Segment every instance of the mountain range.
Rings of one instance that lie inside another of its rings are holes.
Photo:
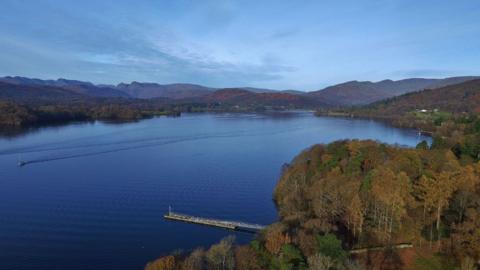
[[[88,96],[103,97],[124,97],[126,98],[130,96],[123,91],[119,90],[114,86],[106,85],[95,85],[91,82],[87,82],[74,80],[61,79],[55,80],[48,80],[34,79],[22,77],[12,77],[8,76],[6,77],[0,78],[0,82],[11,84],[19,86],[40,87],[47,87],[58,88],[71,91],[72,92]]]
[[[143,99],[164,98],[173,103],[223,103],[231,105],[248,105],[313,107],[324,106],[328,107],[365,105],[381,100],[425,89],[435,89],[480,78],[475,76],[453,77],[437,79],[413,78],[395,81],[391,80],[385,80],[377,82],[363,81],[352,81],[330,86],[320,90],[309,92],[290,90],[280,91],[269,89],[247,87],[227,88],[220,89],[193,84],[185,84],[181,83],[173,84],[141,83],[142,82],[121,83],[117,85],[96,85],[90,82],[63,79],[51,80],[34,79],[22,77],[8,77],[0,78],[0,98],[7,98],[16,100],[21,99],[86,98],[130,98]]]

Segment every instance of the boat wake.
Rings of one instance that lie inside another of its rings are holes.
[[[27,153],[53,152],[53,155],[46,156],[34,159],[19,161],[18,166],[22,167],[31,164],[48,162],[69,159],[86,157],[138,149],[155,147],[174,144],[178,143],[194,141],[210,139],[214,139],[242,137],[268,135],[290,132],[300,129],[300,128],[292,130],[273,131],[265,132],[257,132],[245,131],[216,134],[205,134],[173,138],[171,137],[161,137],[149,138],[138,140],[126,140],[117,142],[103,143],[95,143],[75,145],[70,145],[41,147],[26,149],[17,149],[17,151],[11,149],[0,153],[0,155],[5,155]],[[99,147],[104,149],[101,150],[87,152],[60,155],[55,152],[67,150],[77,150],[95,148]],[[115,148],[105,149],[105,147],[113,147]]]

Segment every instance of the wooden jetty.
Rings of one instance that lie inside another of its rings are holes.
[[[229,221],[214,219],[199,217],[192,216],[184,214],[177,213],[170,211],[164,215],[165,219],[184,222],[222,228],[232,230],[256,232],[264,229],[266,226],[262,225],[245,223],[243,222]]]

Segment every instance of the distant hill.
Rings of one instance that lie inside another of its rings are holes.
[[[33,79],[22,77],[3,77],[5,78],[0,78],[0,82],[3,82],[21,86],[34,86],[51,87],[60,88],[74,92],[80,94],[95,97],[122,97],[127,98],[130,96],[128,94],[122,91],[118,90],[113,86],[101,86],[95,85],[89,82],[86,82],[74,80],[61,79],[55,80],[47,80]]]
[[[116,89],[122,91],[132,97],[137,98],[142,98],[144,99],[161,97],[175,99],[181,99],[186,98],[203,96],[209,94],[216,89],[199,85],[191,84],[168,84],[164,85],[155,83],[147,83],[133,82],[128,84],[122,83],[116,86]]]
[[[300,95],[301,95],[306,93],[301,91],[295,90],[276,90],[263,88],[245,87],[234,87],[236,88],[245,90],[256,93],[286,93]]]
[[[180,83],[174,84],[167,84],[147,83],[133,82],[128,84],[124,83],[117,85],[116,89],[120,90],[135,98],[153,98],[162,97],[176,99],[194,98],[208,95],[215,91],[222,89],[223,88],[215,88],[192,84],[184,84]],[[270,89],[249,87],[236,87],[236,89],[240,89],[255,93],[270,93],[287,92],[292,93],[296,90],[291,90],[279,91]],[[302,93],[299,90],[298,93]]]
[[[377,82],[363,81],[352,81],[328,87],[318,91],[309,92],[305,95],[319,100],[327,104],[339,106],[363,105],[411,92],[413,92],[425,89],[432,89],[480,78],[480,77],[466,76],[464,77],[454,77],[442,79],[432,79],[414,78],[395,81],[391,80],[385,80]]]
[[[263,88],[247,87],[235,87],[233,88],[241,89],[255,93],[265,93],[278,92],[280,91],[269,89]]]
[[[296,90],[282,90],[279,92],[284,93],[299,95],[306,95],[307,93],[307,92]]]
[[[256,93],[240,88],[228,88],[224,89],[221,89],[204,96],[194,99],[188,100],[198,103],[219,103],[231,105],[248,106],[284,106],[302,107],[323,106],[327,104],[321,104],[320,102],[305,96],[281,92],[270,92]]]
[[[383,101],[372,104],[362,109],[371,111],[378,115],[381,115],[385,117],[397,115],[416,110],[426,110],[430,111],[435,109],[454,113],[469,113],[473,112],[480,113],[480,79],[447,86],[436,89],[431,89],[410,93]]]
[[[61,100],[68,99],[81,98],[81,95],[72,91],[57,87],[37,85],[21,85],[4,82],[0,81],[0,99],[4,99],[20,101],[38,101]]]

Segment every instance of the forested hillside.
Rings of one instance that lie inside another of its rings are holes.
[[[376,103],[366,107],[358,109],[355,113],[363,114],[380,115],[386,117],[394,117],[417,110],[427,110],[431,111],[435,110],[446,111],[452,113],[480,113],[480,79],[431,90],[427,90],[411,93]]]
[[[414,92],[426,89],[435,89],[450,85],[457,84],[476,79],[480,77],[468,76],[463,77],[453,77],[442,79],[436,79],[414,78],[395,81],[391,80],[385,80],[377,82],[363,81],[352,81],[330,86],[318,91],[309,92],[307,95],[315,98],[333,106],[341,106],[364,105],[374,102],[401,95],[407,93]]]

